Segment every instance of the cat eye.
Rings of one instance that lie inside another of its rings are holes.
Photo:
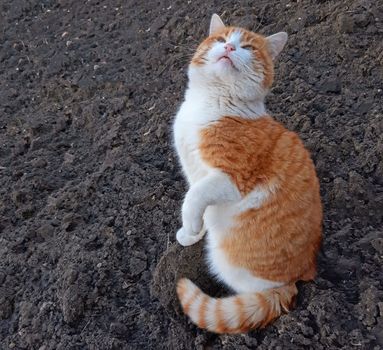
[[[217,37],[217,39],[215,39],[219,42],[224,43],[227,41],[222,37]]]
[[[241,46],[241,48],[248,50],[252,50],[253,49],[252,45],[243,45],[245,46]]]

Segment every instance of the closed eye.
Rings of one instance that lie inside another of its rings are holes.
[[[243,47],[241,48],[248,50],[252,50],[253,48],[253,46],[251,45],[245,45],[240,47]]]
[[[217,39],[216,39],[218,42],[225,43],[226,41],[223,37],[219,36],[221,37],[217,37]]]

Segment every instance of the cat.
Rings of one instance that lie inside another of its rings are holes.
[[[205,294],[192,282],[184,277],[177,282],[177,294],[184,311],[198,327],[217,333],[240,333],[265,326],[280,315],[293,307],[295,298],[298,292],[295,283],[299,280],[313,280],[316,274],[316,257],[322,240],[322,208],[319,190],[319,183],[313,162],[298,135],[271,118],[266,112],[264,100],[273,82],[274,62],[287,41],[287,34],[282,32],[266,37],[238,27],[226,27],[218,15],[214,14],[211,19],[209,35],[198,47],[191,61],[188,71],[188,85],[183,102],[176,116],[173,127],[175,147],[189,186],[182,207],[182,227],[176,234],[177,241],[184,246],[191,245],[202,239],[207,231],[207,258],[211,272],[238,295],[215,299]]]

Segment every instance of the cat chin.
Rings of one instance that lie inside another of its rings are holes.
[[[217,63],[226,64],[227,64],[233,67],[234,66],[232,61],[229,57],[225,56],[220,57],[217,61]]]
[[[220,60],[216,62],[211,65],[211,69],[214,74],[220,78],[227,78],[233,77],[233,78],[237,75],[238,71],[238,70],[231,61],[224,59],[220,59]]]
[[[230,59],[226,58],[221,58],[214,64],[217,65],[220,69],[229,70],[236,70],[236,69],[233,63]]]

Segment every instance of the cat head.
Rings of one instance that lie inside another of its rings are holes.
[[[271,86],[273,81],[274,69],[274,62],[277,57],[283,48],[287,40],[287,34],[282,32],[266,37],[256,33],[237,27],[226,27],[218,15],[214,14],[211,19],[210,26],[209,35],[198,47],[192,59],[189,69],[189,78],[192,82],[193,79],[205,84],[210,82],[214,85],[230,86],[235,89],[244,90],[240,93],[250,96],[243,96],[249,98],[264,97]]]

